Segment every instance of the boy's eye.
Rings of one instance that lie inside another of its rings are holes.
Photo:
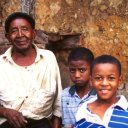
[[[85,68],[81,68],[79,69],[80,73],[83,73],[87,70]]]
[[[70,73],[75,73],[76,71],[76,69],[70,68],[69,69]]]
[[[108,79],[111,81],[115,80],[115,77],[109,77]]]
[[[102,77],[98,76],[99,77],[94,77],[94,80],[99,81],[103,79]]]
[[[81,72],[79,73],[83,73],[87,70],[84,68],[78,68],[80,69],[73,68],[69,68],[70,73],[75,73],[77,71]]]

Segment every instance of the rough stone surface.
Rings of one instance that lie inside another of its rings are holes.
[[[66,61],[68,54],[72,48],[72,44],[67,42],[73,42],[74,44],[73,46],[77,46],[79,45],[90,48],[94,52],[95,56],[103,54],[109,54],[113,55],[119,59],[122,64],[123,82],[122,86],[120,88],[120,92],[127,96],[128,70],[128,0],[71,0],[35,0],[35,10],[36,28],[37,30],[41,30],[47,34],[48,36],[49,43],[44,43],[43,47],[48,46],[48,48],[54,47],[54,51],[57,57],[58,63],[59,63],[61,72],[63,87],[65,87],[71,83],[69,78],[68,69]],[[2,26],[4,20],[9,13],[16,11],[21,9],[20,1],[16,0],[5,0],[0,2],[0,26]],[[71,41],[76,35],[80,35],[77,41]],[[40,42],[42,38],[39,35],[38,41]],[[0,44],[5,39],[0,39]]]

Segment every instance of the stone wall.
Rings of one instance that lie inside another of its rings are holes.
[[[48,42],[43,46],[54,51],[57,57],[58,63],[59,63],[61,72],[63,87],[65,87],[71,83],[68,72],[67,61],[67,56],[71,49],[80,45],[89,48],[93,51],[96,56],[103,54],[109,54],[113,55],[119,59],[122,63],[123,77],[123,83],[120,89],[120,93],[125,93],[127,96],[128,70],[128,0],[71,0],[35,0],[35,7],[34,5],[35,10],[33,14],[36,20],[36,28],[40,33],[44,32],[48,35],[47,40]],[[20,0],[5,0],[0,2],[0,22],[2,27],[4,20],[8,14],[14,11],[21,10]],[[39,37],[36,42],[40,42],[42,38]]]

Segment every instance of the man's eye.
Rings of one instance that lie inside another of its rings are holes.
[[[22,30],[24,31],[29,30],[25,27],[23,27]]]
[[[19,30],[15,29],[13,29],[12,28],[11,33],[17,32]]]

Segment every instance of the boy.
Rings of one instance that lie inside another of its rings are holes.
[[[78,111],[76,115],[76,119],[77,123],[76,122],[75,128],[87,128],[85,127],[92,128],[124,128],[128,127],[128,104],[126,98],[123,96],[117,96],[117,90],[120,84],[121,80],[121,65],[119,61],[114,57],[109,55],[104,55],[97,57],[94,61],[91,66],[90,72],[91,76],[90,80],[91,84],[96,91],[97,95],[98,98],[94,101],[90,103],[84,103]]]
[[[75,122],[75,115],[79,106],[84,102],[89,100],[90,98],[90,97],[94,96],[94,90],[91,90],[91,88],[89,85],[90,66],[90,65],[94,59],[94,55],[93,54],[89,49],[82,47],[78,47],[74,49],[73,49],[69,55],[68,60],[69,69],[70,77],[74,85],[66,88],[67,89],[64,89],[62,96],[62,124],[63,124],[65,128],[72,128]],[[93,96],[90,96],[91,95]]]

